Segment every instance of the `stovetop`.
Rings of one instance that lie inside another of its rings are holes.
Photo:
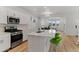
[[[15,32],[19,32],[23,30],[5,30],[5,32],[10,32],[11,33]]]

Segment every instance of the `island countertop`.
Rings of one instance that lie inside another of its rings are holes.
[[[42,33],[32,32],[27,35],[31,35],[42,36],[54,37],[55,33],[50,33],[49,30],[45,30],[45,31],[40,32]]]

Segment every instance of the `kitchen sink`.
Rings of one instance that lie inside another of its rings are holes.
[[[43,31],[38,31],[35,33],[41,33],[45,31]]]

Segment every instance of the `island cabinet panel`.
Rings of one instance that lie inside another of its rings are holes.
[[[48,37],[40,36],[42,37],[38,36],[29,36],[28,42],[29,40],[28,44],[29,42],[28,46],[29,44],[29,52],[48,52],[49,50],[50,42],[49,41],[51,40],[47,40],[50,38]]]

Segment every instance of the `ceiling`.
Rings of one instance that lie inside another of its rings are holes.
[[[52,16],[68,16],[75,15],[79,15],[79,7],[77,6],[22,6],[23,9],[26,10],[31,13],[37,16],[43,17],[45,16],[41,13],[44,13],[47,8],[52,14],[50,15]]]

